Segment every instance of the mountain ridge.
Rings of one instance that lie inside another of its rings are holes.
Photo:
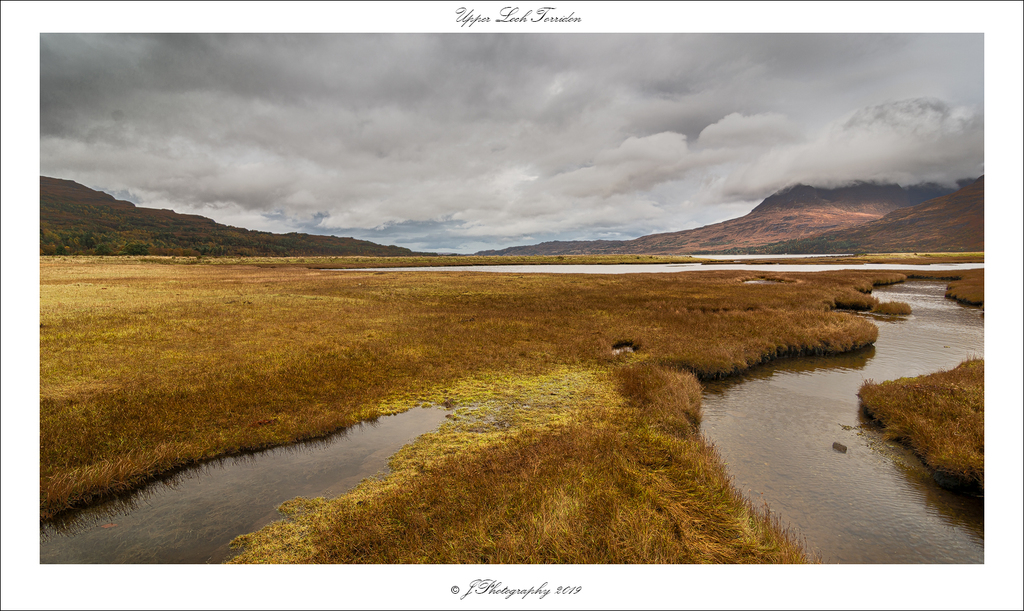
[[[172,255],[305,256],[407,256],[418,254],[405,247],[385,246],[352,238],[296,233],[278,234],[229,226],[199,215],[178,213],[170,210],[141,207],[70,180],[40,176],[40,255],[70,254],[137,254]]]
[[[756,250],[764,254],[797,252],[809,254],[824,254],[846,252],[984,252],[984,175],[972,183],[950,194],[930,199],[915,206],[898,209],[880,218],[856,227],[828,232],[809,238],[786,241]]]
[[[935,195],[948,195],[956,190],[931,184],[917,185],[905,188],[897,185],[861,181],[848,186],[828,189],[799,184],[787,187],[769,196],[745,216],[689,230],[653,234],[626,241],[556,241],[496,250],[479,251],[477,255],[557,255],[580,254],[626,254],[663,255],[732,253],[744,250],[756,252],[775,243],[811,238],[826,232],[852,228],[881,218],[897,210],[912,207]]]

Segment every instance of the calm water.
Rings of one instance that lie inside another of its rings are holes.
[[[984,561],[984,500],[953,494],[938,487],[918,460],[901,446],[883,440],[877,428],[861,417],[856,393],[865,379],[880,381],[924,374],[956,366],[967,357],[984,355],[983,317],[980,309],[965,307],[943,297],[946,283],[914,281],[874,290],[879,300],[910,302],[914,314],[900,319],[874,319],[880,334],[874,347],[841,356],[784,360],[726,381],[705,384],[703,431],[718,448],[736,485],[758,505],[763,501],[806,539],[806,544],[827,562],[850,563],[980,563]],[[833,441],[849,447],[845,454],[832,450]]]
[[[287,446],[240,457],[221,459],[153,484],[127,498],[103,503],[68,516],[62,523],[41,527],[40,563],[220,563],[233,555],[228,543],[236,536],[250,532],[282,517],[275,509],[284,501],[297,497],[337,496],[386,468],[387,459],[415,437],[436,427],[445,418],[444,410],[415,408],[401,414],[380,418],[376,422],[359,424],[324,440]]]
[[[932,271],[947,271],[985,268],[983,263],[915,265],[881,264],[844,265],[840,264],[754,264],[728,263],[716,264],[688,263],[680,264],[591,265],[496,265],[420,267],[367,268],[353,269],[326,269],[322,271],[349,272],[460,272],[527,273],[627,274],[634,273],[674,273],[690,271],[707,271],[720,270],[772,272],[816,272],[842,270],[899,270],[916,269]]]

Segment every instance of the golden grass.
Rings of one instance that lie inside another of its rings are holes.
[[[948,477],[953,477],[965,488],[984,489],[984,360],[966,360],[954,369],[912,378],[903,378],[878,384],[868,381],[861,387],[859,395],[867,413],[884,423],[886,437],[905,443],[921,456],[927,465]]]
[[[853,260],[869,263],[908,264],[917,265],[938,264],[973,263],[984,263],[984,252],[964,252],[962,253],[897,253],[861,254],[854,256]]]
[[[878,330],[866,320],[833,310],[838,307],[874,307],[871,285],[903,280],[903,275],[874,272],[831,272],[775,275],[775,284],[745,285],[743,272],[716,271],[679,274],[585,275],[359,272],[324,272],[297,265],[268,267],[47,259],[41,263],[40,346],[40,512],[44,518],[110,493],[134,488],[155,475],[206,458],[315,437],[378,415],[405,410],[437,392],[436,402],[472,381],[479,396],[509,380],[536,380],[565,370],[620,381],[593,385],[619,389],[606,398],[638,395],[618,370],[638,361],[657,368],[658,376],[720,377],[782,355],[838,353],[872,343]],[[496,413],[508,423],[505,462],[516,453],[567,453],[565,469],[588,480],[605,477],[576,439],[585,433],[622,455],[607,467],[642,496],[646,487],[686,486],[682,470],[668,483],[635,467],[647,450],[670,453],[695,473],[716,464],[702,443],[677,425],[691,416],[638,420],[638,408],[580,402],[588,382],[550,408],[560,416],[523,409],[521,402],[508,401]],[[451,461],[484,465],[501,447],[469,442],[464,435],[450,445],[462,453]],[[615,353],[613,345],[633,345],[635,353]],[[639,521],[656,504],[629,514]],[[583,499],[601,488],[584,486]],[[656,558],[683,558],[678,550]],[[711,553],[712,558],[730,558],[725,551]]]
[[[871,310],[873,313],[887,315],[908,315],[912,313],[912,309],[910,305],[904,302],[894,302],[881,302]]]
[[[966,263],[984,263],[984,252],[972,253],[880,253],[844,255],[798,257],[782,259],[775,258],[753,259],[744,259],[743,262],[749,264],[795,264],[806,265],[851,264],[883,264],[916,265]],[[708,255],[715,257],[721,262],[731,262],[735,260],[727,255]]]
[[[972,273],[966,273],[958,280],[953,281],[947,286],[946,297],[952,298],[962,303],[979,306],[984,305],[984,270],[977,270]]]
[[[335,499],[295,499],[281,508],[290,518],[234,541],[243,551],[232,562],[349,563],[667,563],[804,562],[801,547],[766,516],[753,510],[733,488],[715,451],[697,433],[702,388],[691,374],[674,372],[645,363],[634,363],[608,372],[571,368],[532,380],[500,381],[488,384],[488,397],[455,395],[479,407],[463,410],[463,417],[405,449],[392,460],[392,474],[384,480],[368,480],[351,493]],[[509,421],[506,416],[530,413],[530,423]]]
[[[297,266],[318,269],[346,269],[412,267],[486,266],[497,265],[627,265],[683,263],[700,263],[707,260],[686,255],[559,255],[523,256],[463,255],[416,255],[391,257],[371,256],[307,256],[285,257],[253,256],[221,256],[215,257],[193,256],[123,256],[113,257],[91,256],[69,256],[47,257],[43,263],[76,264],[135,265],[141,263],[175,265],[241,265],[263,267]]]
[[[543,255],[521,256],[496,256],[460,255],[456,256],[373,257],[355,257],[337,258],[330,262],[317,262],[314,266],[319,268],[332,267],[348,269],[359,268],[417,267],[516,265],[626,265],[682,263],[697,263],[704,260],[686,255]]]
[[[319,269],[352,269],[367,268],[514,265],[618,265],[684,263],[733,263],[736,257],[725,254],[719,255],[710,254],[697,257],[686,255],[541,255],[519,256],[467,255],[421,255],[394,257],[356,256],[300,256],[296,257],[236,256],[209,257],[197,256],[127,256],[111,257],[89,256],[68,256],[46,257],[45,263],[74,264],[135,265],[142,263],[177,265],[241,265],[263,267],[297,266]],[[984,262],[984,253],[884,253],[777,259],[744,259],[744,263],[817,265],[863,263],[879,263],[916,265]]]

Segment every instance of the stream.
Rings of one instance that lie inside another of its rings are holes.
[[[385,472],[388,459],[404,445],[439,425],[447,412],[437,408],[415,408],[405,412],[356,425],[321,440],[300,443],[244,455],[215,460],[152,483],[137,492],[73,512],[61,520],[42,525],[40,535],[40,563],[221,563],[235,554],[229,546],[231,540],[282,518],[276,507],[294,497],[340,496],[364,479]]]
[[[904,317],[872,317],[880,332],[874,347],[830,357],[783,359],[722,381],[705,383],[703,432],[717,447],[735,484],[758,507],[764,502],[802,537],[807,548],[828,563],[984,563],[984,499],[960,495],[939,488],[919,459],[901,445],[884,440],[878,426],[861,416],[857,393],[864,380],[882,381],[925,374],[954,367],[967,358],[984,355],[984,327],[982,309],[963,306],[944,297],[946,282],[910,281],[873,290],[878,300],[909,302],[914,314]],[[846,454],[832,449],[833,441],[848,447]]]

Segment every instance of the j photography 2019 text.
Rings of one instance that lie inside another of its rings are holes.
[[[536,596],[542,599],[553,593],[557,595],[569,595],[578,594],[583,590],[582,586],[569,586],[565,585],[557,586],[551,586],[546,582],[539,586],[532,586],[528,588],[510,587],[495,579],[475,579],[464,590],[456,585],[451,588],[452,594],[459,595],[459,601],[474,594],[486,594],[497,595],[507,600],[513,597],[518,597],[524,600],[529,596]]]

